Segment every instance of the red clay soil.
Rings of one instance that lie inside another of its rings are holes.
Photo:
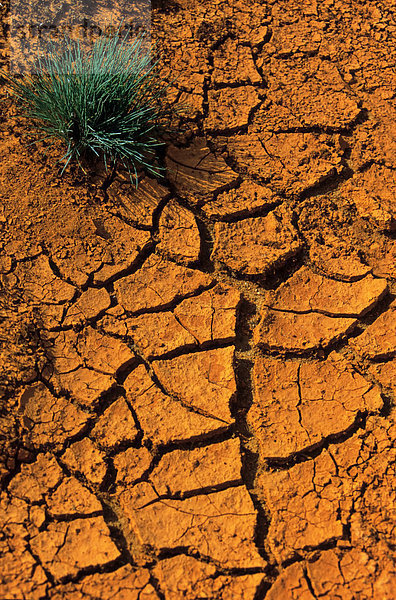
[[[2,308],[0,330],[2,364],[0,598],[10,600],[394,600],[396,596],[395,546],[396,324],[396,266],[395,5],[388,0],[306,0],[156,1],[153,12],[153,34],[160,47],[164,70],[175,79],[172,95],[190,106],[167,150],[168,177],[160,184],[146,177],[136,191],[121,173],[106,191],[101,188],[102,178],[71,169],[61,178],[42,144],[27,146],[30,131],[3,90],[0,152]]]

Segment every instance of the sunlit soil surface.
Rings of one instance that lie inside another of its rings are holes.
[[[159,2],[154,3],[152,27],[164,68],[174,79],[169,95],[190,105],[166,149],[167,178],[159,183],[146,176],[136,192],[123,172],[104,191],[102,175],[82,174],[72,167],[60,178],[52,150],[43,155],[43,143],[28,147],[29,131],[3,90],[0,157],[1,299],[0,335],[1,377],[1,479],[0,597],[15,600],[237,600],[393,600],[395,596],[395,519],[396,267],[395,14],[390,2],[346,0]],[[7,43],[3,38],[0,49],[6,59]]]

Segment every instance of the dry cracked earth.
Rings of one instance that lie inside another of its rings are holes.
[[[160,48],[164,72],[173,74],[172,97],[189,105],[166,149],[167,178],[159,183],[145,176],[136,192],[122,172],[106,187],[102,178],[71,169],[61,178],[41,142],[29,147],[30,131],[3,88],[1,131],[1,303],[0,342],[2,364],[0,596],[2,600],[392,600],[396,598],[395,544],[396,310],[395,6],[393,1],[324,0],[210,1],[200,3],[170,0],[153,4],[153,34]],[[2,57],[7,58],[6,17],[3,13]]]

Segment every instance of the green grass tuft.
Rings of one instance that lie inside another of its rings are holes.
[[[81,159],[89,160],[93,158],[102,160],[107,168],[120,163],[134,175],[137,184],[138,170],[143,169],[154,176],[159,176],[162,170],[156,158],[160,135],[172,112],[165,100],[168,85],[160,76],[157,62],[152,63],[150,51],[144,49],[144,39],[140,36],[133,43],[116,35],[99,37],[87,52],[79,41],[65,39],[60,50],[54,45],[50,45],[46,55],[38,59],[36,72],[20,78],[8,77],[9,84],[24,106],[24,114],[32,120],[37,128],[45,133],[45,138],[62,139],[68,147],[63,158],[63,171],[72,159],[76,159],[81,166]]]

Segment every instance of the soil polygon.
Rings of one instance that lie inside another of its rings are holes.
[[[61,146],[37,139],[1,80],[0,159],[0,523],[0,598],[36,600],[395,600],[396,278],[395,8],[391,2],[347,0],[156,1],[152,3],[151,31],[170,98],[184,105],[164,133],[165,146],[158,153],[165,168],[159,181],[143,174],[136,190],[125,167],[118,165],[111,178],[101,169],[70,165],[60,174]],[[0,66],[8,68],[10,11],[0,4]],[[106,15],[115,18],[121,9],[118,2]]]

